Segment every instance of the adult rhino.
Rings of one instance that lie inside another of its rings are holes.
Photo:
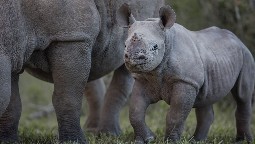
[[[41,0],[37,1],[25,0],[10,2],[5,0],[0,2],[1,21],[0,50],[1,55],[0,74],[1,81],[0,96],[0,101],[1,105],[0,110],[0,141],[15,141],[18,139],[17,132],[21,108],[20,99],[18,91],[18,77],[24,67],[29,71],[29,73],[43,80],[54,83],[53,103],[56,113],[59,126],[59,141],[77,141],[80,143],[87,143],[80,126],[80,115],[81,101],[84,88],[87,82],[97,79],[116,69],[112,82],[106,96],[103,108],[102,117],[100,124],[100,131],[104,131],[119,134],[120,130],[118,120],[118,114],[132,88],[133,80],[123,65],[124,45],[124,41],[127,36],[125,28],[121,28],[116,25],[116,9],[126,1],[120,0],[116,1],[106,0],[61,1],[54,0],[46,1]],[[137,19],[143,19],[154,16],[160,7],[164,4],[163,0],[125,0],[130,4]],[[97,108],[97,104],[93,106],[93,102],[98,103],[98,99],[92,97],[89,102],[92,110]]]

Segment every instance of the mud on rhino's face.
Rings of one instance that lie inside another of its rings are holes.
[[[128,36],[128,38],[125,43],[126,48],[125,49],[125,53],[124,58],[126,66],[130,71],[135,72],[141,71],[142,72],[146,72],[151,71],[157,67],[161,62],[163,58],[165,50],[165,46],[164,41],[165,40],[164,31],[162,28],[160,19],[149,19],[145,21],[137,21],[133,23],[129,29]]]

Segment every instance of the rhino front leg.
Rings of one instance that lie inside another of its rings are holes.
[[[170,100],[170,109],[167,115],[166,122],[166,127],[165,140],[168,141],[172,141],[174,142],[180,140],[180,137],[183,131],[184,123],[193,106],[196,96],[196,91],[194,87],[186,83],[184,83],[178,82],[173,85],[173,87]]]
[[[101,115],[101,119],[99,127],[99,132],[102,133],[108,133],[114,135],[118,135],[122,132],[121,131],[119,123],[119,114],[121,109],[126,102],[131,93],[133,87],[134,81],[134,80],[131,75],[126,68],[124,64],[121,67],[116,70],[115,71],[111,82],[106,94],[104,101],[104,103]]]
[[[53,105],[55,109],[58,122],[59,138],[60,142],[73,141],[80,143],[86,143],[86,141],[80,125],[80,113],[84,89],[87,81],[91,65],[91,46],[84,42],[59,42],[54,46],[49,48],[49,59],[53,77],[54,83]]]
[[[148,143],[153,140],[155,136],[151,130],[148,127],[145,122],[145,118],[146,110],[151,102],[150,101],[149,97],[146,97],[143,93],[142,91],[144,90],[139,83],[140,82],[135,82],[134,88],[133,91],[130,102],[129,116],[130,122],[134,130],[135,136],[135,143],[139,144]]]
[[[196,109],[195,113],[196,111],[197,124],[195,132],[193,138],[195,141],[199,141],[204,140],[207,138],[207,135],[209,131],[211,125],[214,119],[214,116],[213,107],[214,106],[210,105],[205,107],[196,108]]]
[[[106,90],[104,82],[102,78],[95,80],[88,83],[87,84],[85,88],[85,96],[88,102],[89,108],[88,117],[86,122],[84,126],[85,129],[90,132],[96,132],[97,129],[100,121],[100,116],[104,99],[104,97]]]
[[[11,64],[9,58],[5,57],[7,56],[0,55],[0,118],[5,111],[9,103],[11,95]],[[1,46],[0,48],[1,50]]]
[[[0,119],[0,141],[11,142],[19,141],[18,140],[18,127],[19,121],[21,114],[21,102],[19,93],[19,89],[18,85],[19,75],[14,75],[16,76],[12,76],[11,85],[11,97],[10,102],[6,110]]]

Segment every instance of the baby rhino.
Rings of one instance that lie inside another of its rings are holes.
[[[120,8],[118,15],[118,23],[122,26],[129,26],[128,38],[125,43],[125,62],[126,66],[136,80],[131,98],[130,113],[130,120],[134,129],[136,142],[146,143],[153,139],[154,135],[145,123],[145,113],[148,106],[153,103],[163,100],[171,106],[167,114],[166,125],[165,140],[174,141],[178,141],[183,131],[184,123],[192,108],[196,109],[197,124],[193,139],[197,141],[206,139],[210,126],[214,119],[213,104],[221,99],[231,91],[237,104],[236,113],[236,128],[237,130],[236,141],[246,140],[251,143],[252,137],[250,125],[252,110],[252,102],[254,99],[255,65],[253,57],[245,45],[230,31],[213,27],[198,31],[191,31],[178,24],[175,23],[176,17],[175,13],[170,6],[165,6],[160,9],[160,18],[151,18],[144,21],[135,21],[127,5],[125,5]]]

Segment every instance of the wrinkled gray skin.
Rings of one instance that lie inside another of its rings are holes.
[[[134,129],[136,143],[142,143],[147,142],[153,139],[154,135],[144,122],[146,110],[149,104],[158,102],[159,100],[163,100],[171,106],[167,114],[166,121],[166,125],[165,140],[175,141],[179,140],[183,130],[184,123],[188,115],[192,108],[196,108],[197,125],[193,139],[197,141],[206,139],[211,123],[213,122],[214,116],[212,104],[220,100],[231,91],[237,103],[236,114],[236,125],[237,131],[236,140],[239,141],[243,140],[252,141],[252,135],[250,129],[250,125],[252,110],[252,101],[254,93],[255,71],[255,65],[253,57],[245,45],[230,31],[213,27],[198,31],[190,31],[180,25],[175,23],[175,14],[169,5],[160,9],[160,18],[148,19],[145,21],[135,21],[129,13],[122,13],[123,18],[118,20],[122,25],[130,24],[125,51],[125,63],[129,71],[131,71],[135,79],[134,87],[131,98],[130,107],[130,121]],[[129,11],[128,7],[124,7],[122,11]],[[129,19],[129,23],[124,21]]]
[[[21,109],[20,99],[18,89],[18,77],[27,62],[34,51],[45,50],[48,54],[47,59],[54,83],[53,103],[56,111],[59,125],[59,137],[60,141],[70,140],[85,143],[85,139],[79,123],[81,101],[83,90],[89,75],[91,64],[91,54],[95,41],[100,29],[100,18],[95,4],[93,0],[78,0],[74,1],[44,0],[1,0],[0,5],[0,65],[0,141],[17,141],[17,132]]]
[[[103,108],[100,124],[100,131],[104,131],[119,134],[120,130],[118,120],[119,111],[121,107],[125,102],[130,91],[133,85],[133,80],[128,71],[125,69],[123,57],[124,53],[124,41],[127,36],[124,29],[117,26],[116,21],[116,9],[125,1],[99,0],[94,0],[61,1],[53,0],[47,1],[41,0],[37,1],[29,0],[16,0],[12,1],[2,0],[0,4],[0,73],[1,82],[0,93],[0,141],[15,141],[18,139],[17,132],[21,109],[20,99],[18,89],[18,77],[25,67],[29,73],[43,80],[54,83],[53,104],[56,112],[59,128],[59,138],[60,142],[67,141],[77,141],[80,143],[86,143],[83,133],[80,126],[80,113],[82,98],[87,81],[91,81],[99,78],[116,69],[112,82],[106,95],[103,107],[102,107],[102,97],[87,96],[91,110]],[[128,2],[132,5],[138,19],[143,19],[154,16],[155,13],[163,3],[163,0],[133,0]],[[93,123],[92,119],[97,117],[99,112],[96,110],[95,115],[90,117],[87,122],[88,127],[95,128],[98,122]]]

